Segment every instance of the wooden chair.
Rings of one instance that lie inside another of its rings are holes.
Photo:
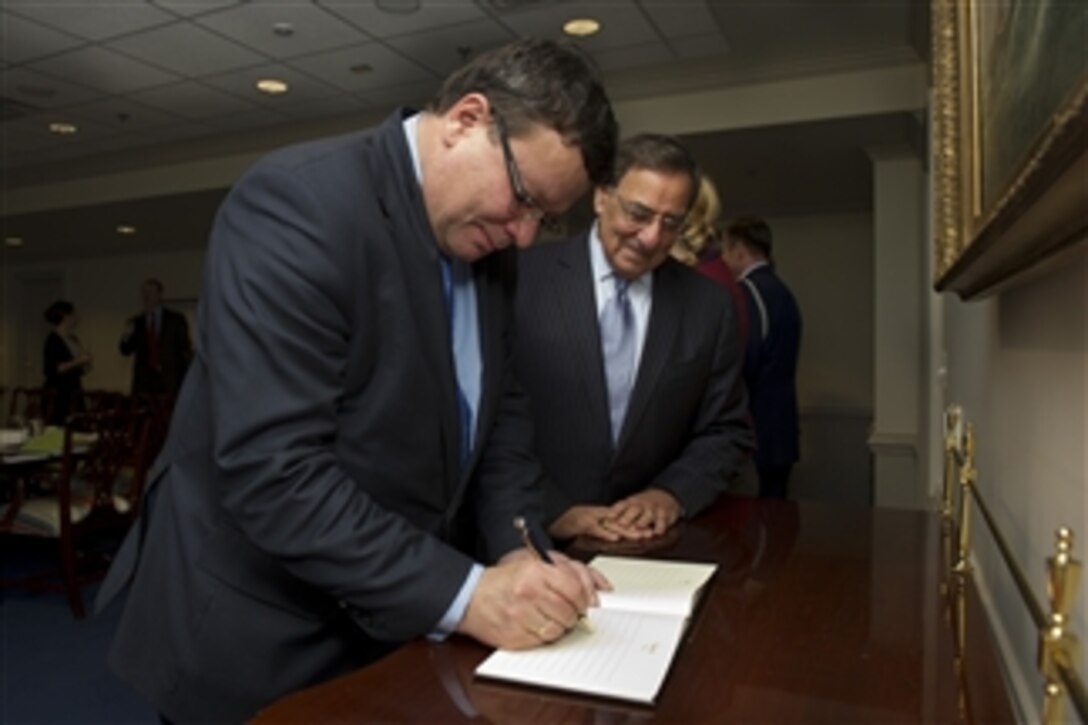
[[[124,409],[130,407],[127,396],[123,393],[115,391],[101,390],[87,390],[83,392],[83,404],[87,413],[96,413]]]
[[[31,420],[49,420],[53,411],[54,390],[40,387],[36,388],[19,386],[12,389],[9,411],[9,423],[15,427],[26,427]]]
[[[79,414],[72,417],[65,431],[61,466],[51,486],[28,492],[23,500],[10,504],[19,508],[4,514],[8,535],[54,540],[60,550],[60,584],[56,583],[56,573],[5,580],[5,585],[38,590],[64,590],[75,618],[80,620],[86,615],[79,587],[103,577],[113,552],[138,512],[149,462],[146,453],[150,422],[133,411],[107,411],[95,414]]]

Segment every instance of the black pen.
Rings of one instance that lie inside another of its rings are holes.
[[[519,532],[525,547],[537,560],[550,565],[554,565],[554,561],[550,557],[545,549],[534,542],[531,528],[527,523],[524,517],[520,516],[516,516],[513,520],[513,525]],[[587,615],[580,615],[578,622],[586,632],[592,633],[594,630],[592,624],[589,620]]]

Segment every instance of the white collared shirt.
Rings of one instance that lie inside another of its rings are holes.
[[[597,318],[599,320],[605,305],[615,292],[614,272],[605,255],[599,233],[599,223],[595,222],[590,232],[588,241],[596,304]],[[635,370],[638,370],[645,341],[652,304],[653,275],[652,271],[631,280],[627,290],[634,315],[636,331],[636,344]]]

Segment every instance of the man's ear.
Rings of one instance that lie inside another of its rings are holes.
[[[481,93],[473,92],[461,97],[443,114],[443,141],[446,145],[451,146],[482,126],[487,126],[491,121],[491,112],[490,103],[486,96]]]
[[[606,188],[602,186],[595,186],[594,189],[593,206],[596,218],[600,219],[604,213],[605,198],[608,192]]]

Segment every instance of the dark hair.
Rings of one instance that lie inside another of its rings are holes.
[[[73,314],[75,310],[74,306],[71,302],[64,300],[57,300],[50,305],[46,310],[44,314],[45,319],[50,325],[55,326],[61,322],[66,317]]]
[[[593,183],[600,183],[608,172],[615,149],[618,127],[598,72],[590,59],[572,42],[526,38],[484,53],[449,76],[427,106],[431,112],[444,113],[466,94],[477,92],[486,96],[494,111],[501,116],[512,137],[525,133],[532,124],[541,124],[555,131],[569,144],[579,147],[587,174]]]
[[[772,256],[772,247],[773,237],[770,227],[762,218],[754,217],[742,217],[735,220],[727,227],[727,236],[742,243],[750,250],[757,253],[770,260]]]
[[[697,165],[690,153],[676,137],[660,134],[641,134],[622,140],[617,149],[615,159],[606,186],[614,188],[631,169],[643,169],[671,174],[682,174],[689,176],[690,186],[690,193],[687,205],[688,210],[694,202],[699,191],[699,181],[701,175]]]
[[[164,289],[162,282],[156,278],[149,278],[144,281],[143,285],[145,286],[150,285],[155,287],[160,295],[163,293]]]

